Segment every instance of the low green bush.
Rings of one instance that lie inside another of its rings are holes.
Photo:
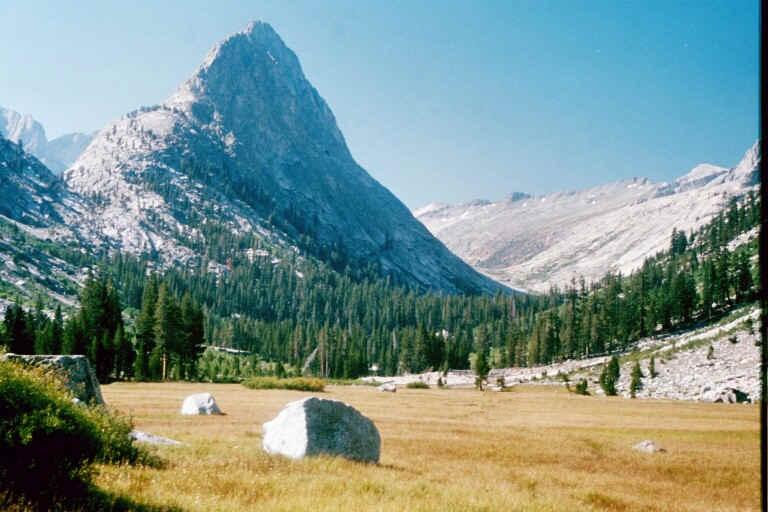
[[[429,385],[422,381],[413,381],[415,382],[410,382],[406,384],[406,388],[413,389],[429,389],[430,387]]]
[[[102,407],[90,407],[73,403],[72,396],[56,376],[39,368],[33,368],[6,361],[0,361],[0,480],[3,486],[0,501],[28,501],[43,509],[68,497],[84,495],[90,484],[94,462],[115,463],[133,463],[150,461],[150,455],[134,445],[129,436],[132,426],[128,419],[112,415]]]
[[[581,395],[588,395],[590,394],[588,390],[588,384],[586,379],[581,379],[576,385],[574,389],[574,393]]]
[[[281,389],[301,391],[324,392],[325,381],[315,378],[308,378],[302,377],[288,378],[266,377],[253,377],[244,381],[243,385],[250,389]]]

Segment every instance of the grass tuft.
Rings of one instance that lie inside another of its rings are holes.
[[[288,378],[266,377],[253,377],[243,382],[244,386],[250,389],[275,389],[301,391],[322,392],[325,390],[325,381],[315,378],[306,378],[302,377]]]

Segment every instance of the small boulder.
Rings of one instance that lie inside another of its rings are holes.
[[[135,440],[136,442],[140,442],[155,445],[181,445],[182,443],[178,441],[149,433],[135,430],[133,430],[130,434],[131,439]]]
[[[713,389],[706,387],[702,392],[699,400],[717,403],[749,403],[750,399],[748,394],[738,389],[729,387],[717,389]]]
[[[666,449],[662,448],[657,445],[651,440],[643,440],[632,447],[636,450],[645,453],[649,453],[666,452]]]
[[[223,414],[219,408],[213,396],[209,393],[198,393],[186,397],[183,403],[181,410],[181,415],[219,415]]]
[[[279,454],[294,459],[323,454],[342,457],[357,461],[377,463],[379,459],[381,439],[378,431],[372,421],[350,406],[338,401],[311,397],[287,404],[274,420],[263,424],[263,449],[270,454]]]
[[[25,355],[9,353],[2,356],[3,359],[52,370],[62,378],[66,387],[70,390],[77,401],[89,404],[104,404],[99,383],[87,357],[83,355]]]
[[[748,403],[750,400],[748,394],[738,389],[734,388],[725,388],[716,395],[714,402],[717,403]]]
[[[391,392],[393,393],[397,391],[397,388],[395,384],[391,382],[389,382],[381,385],[377,387],[377,390],[381,392]]]

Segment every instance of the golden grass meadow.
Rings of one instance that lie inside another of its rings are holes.
[[[133,417],[137,429],[183,441],[186,445],[156,449],[167,462],[164,468],[100,466],[96,483],[105,490],[150,506],[168,506],[191,511],[299,510],[452,511],[482,510],[493,511],[740,511],[760,509],[759,406],[638,400],[577,396],[559,388],[540,386],[519,387],[504,393],[469,390],[400,390],[396,393],[381,393],[369,386],[331,386],[317,396],[348,402],[374,421],[382,436],[381,463],[368,465],[324,457],[294,461],[265,454],[261,448],[261,424],[273,418],[285,404],[313,393],[277,390],[250,390],[236,384],[116,383],[101,387],[109,406]],[[184,396],[205,391],[213,393],[226,416],[180,416],[179,411]],[[645,454],[631,449],[634,444],[648,438],[667,449],[667,453]]]

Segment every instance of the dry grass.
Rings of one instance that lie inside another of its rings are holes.
[[[549,387],[520,388],[510,393],[483,393],[472,390],[398,390],[397,394],[381,393],[367,386],[330,386],[322,397],[344,400],[374,420],[382,435],[381,465],[366,465],[330,458],[293,461],[265,455],[261,449],[261,424],[275,416],[285,403],[310,395],[304,392],[248,390],[239,385],[187,384],[114,384],[102,387],[109,405],[132,415],[139,429],[184,441],[186,446],[159,449],[169,463],[167,469],[102,467],[98,482],[102,488],[148,504],[177,506],[185,510],[352,510],[411,511],[519,510],[712,511],[758,510],[759,506],[759,412],[757,406],[630,400],[578,396]],[[183,417],[177,413],[186,394],[210,390],[227,416]],[[643,439],[653,439],[669,452],[651,455],[635,452],[630,446]]]

